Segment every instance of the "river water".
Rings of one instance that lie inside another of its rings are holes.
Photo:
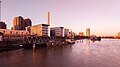
[[[79,40],[73,45],[60,46],[54,47],[45,47],[29,49],[24,49],[16,50],[5,52],[1,52],[0,55],[0,67],[120,67],[120,40],[118,39],[102,39],[101,41],[97,41],[93,42],[89,40],[82,40],[84,41]]]

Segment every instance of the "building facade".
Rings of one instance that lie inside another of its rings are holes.
[[[120,38],[120,33],[119,31],[117,36],[119,36]]]
[[[79,36],[84,36],[84,33],[83,32],[79,32]]]
[[[0,21],[0,29],[6,29],[7,27],[8,26],[4,23],[6,22]]]
[[[32,26],[32,21],[28,18],[26,19],[24,19],[25,27],[24,28],[28,26]]]
[[[86,31],[86,36],[90,36],[90,28],[87,28]]]
[[[25,27],[33,25],[32,24],[32,23],[30,19],[24,19],[23,17],[19,16],[17,18],[16,16],[13,20],[13,30],[25,30]]]
[[[64,27],[52,27],[54,28],[50,28],[50,36],[57,37],[64,37]]]
[[[23,25],[24,21],[23,17],[19,16],[17,18],[16,16],[13,20],[13,30],[23,30],[23,27],[24,23]]]
[[[65,27],[64,32],[64,37],[69,37],[69,29],[66,29]]]
[[[39,25],[29,26],[28,25],[27,29],[30,33],[30,35],[45,36],[48,36],[48,26],[50,25],[46,24],[37,24]]]

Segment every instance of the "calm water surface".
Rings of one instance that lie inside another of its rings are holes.
[[[17,50],[6,52],[1,52],[0,55],[0,67],[120,67],[120,40],[118,39],[101,39],[103,40],[99,42],[99,41],[94,42],[87,40],[83,40],[83,42],[76,42],[76,44],[72,45],[61,46],[53,47],[42,48],[32,49],[23,49]]]

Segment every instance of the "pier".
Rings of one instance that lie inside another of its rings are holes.
[[[66,45],[67,43],[67,42],[65,37],[48,37],[34,36],[21,36],[15,37],[5,36],[0,37],[3,38],[1,40],[3,41],[0,41],[0,44],[2,44],[1,46],[2,48],[4,45],[4,49],[5,47],[10,48],[11,45],[14,49],[13,45],[14,46],[21,46],[27,48],[32,47],[35,43],[35,46],[55,46]]]

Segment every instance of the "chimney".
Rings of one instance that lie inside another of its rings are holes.
[[[47,24],[50,25],[50,12],[48,12],[48,20]]]

